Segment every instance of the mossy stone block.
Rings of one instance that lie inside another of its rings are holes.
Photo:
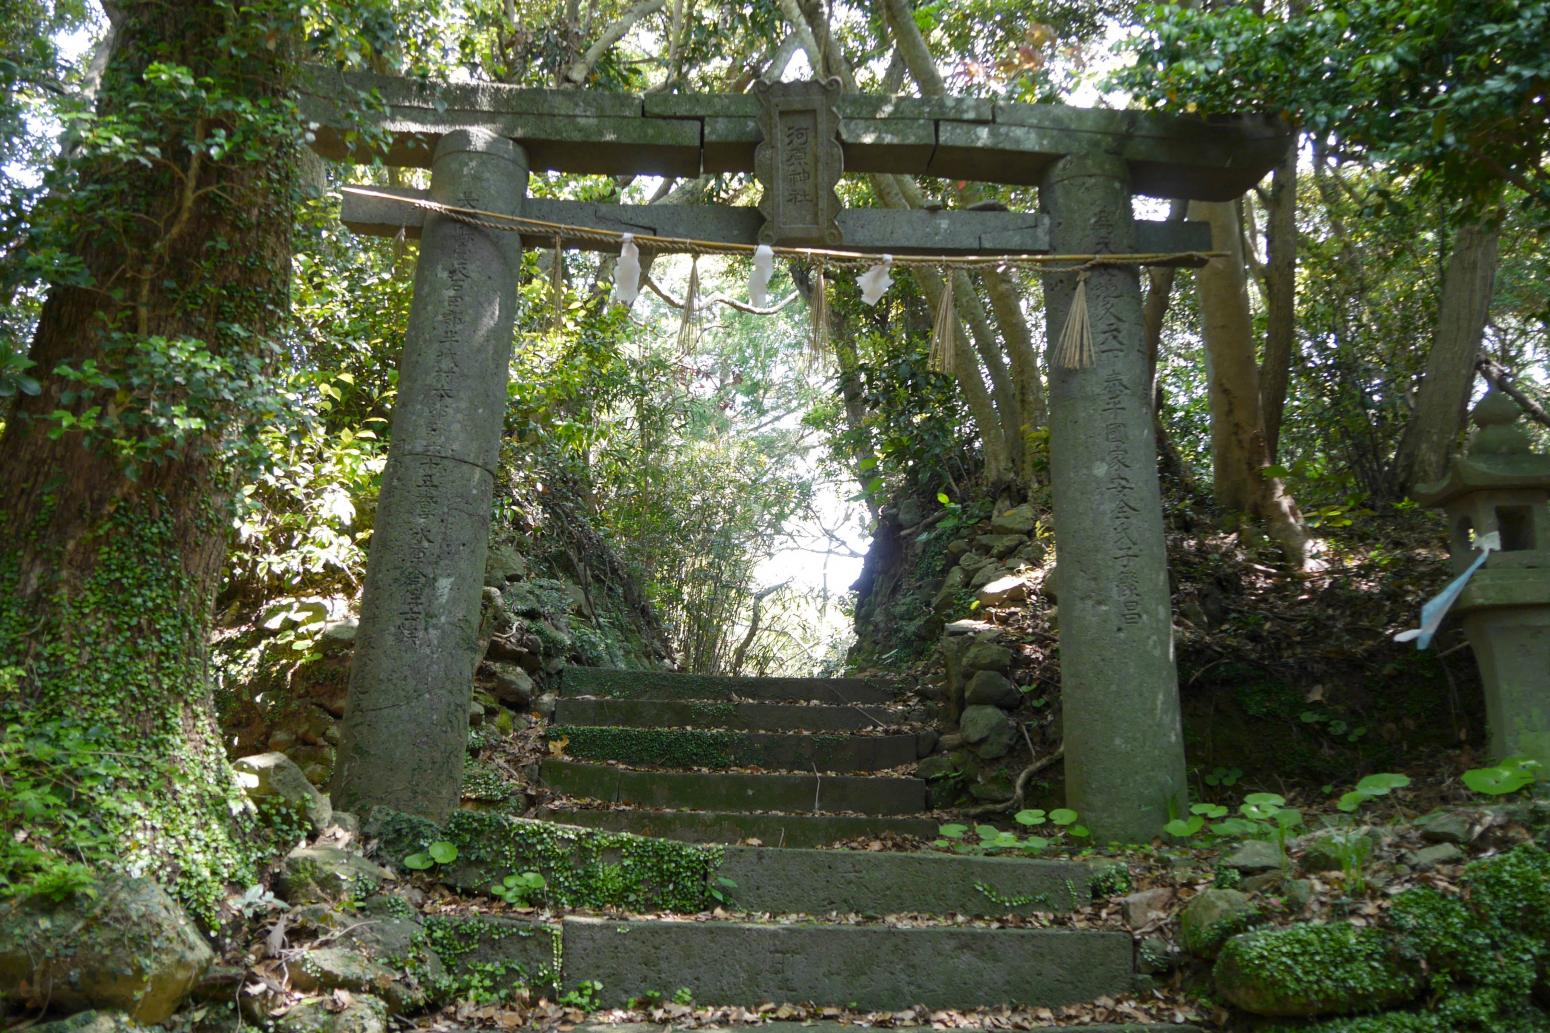
[[[1213,957],[1227,940],[1256,923],[1260,917],[1259,910],[1247,894],[1233,889],[1207,888],[1192,899],[1179,915],[1180,937],[1183,945],[1190,953],[1202,957]]]
[[[1382,1010],[1414,999],[1424,986],[1421,962],[1401,951],[1396,941],[1381,930],[1348,925],[1311,923],[1251,932],[1233,937],[1223,946],[1212,973],[1217,993],[1236,1007],[1255,1014],[1276,1017],[1306,1017]]]

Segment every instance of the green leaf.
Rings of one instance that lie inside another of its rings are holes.
[[[438,864],[449,864],[457,858],[458,851],[455,845],[447,841],[437,841],[430,844],[428,851],[431,858]]]
[[[945,493],[939,492],[936,497],[940,504],[944,505],[951,505],[951,498]]]
[[[407,868],[414,870],[426,870],[432,868],[435,862],[427,853],[414,853],[404,858],[402,863]]]
[[[1026,826],[1035,826],[1043,823],[1046,819],[1046,811],[1039,809],[1024,809],[1014,814],[1014,820],[1019,824]]]
[[[949,839],[961,839],[969,829],[966,825],[954,823],[950,823],[939,826],[939,834]]]
[[[1369,794],[1374,796],[1386,794],[1393,789],[1406,787],[1411,784],[1411,779],[1406,775],[1395,773],[1377,773],[1365,777],[1359,781],[1355,787],[1357,791]]]
[[[1049,812],[1049,821],[1058,826],[1069,826],[1075,823],[1078,818],[1078,813],[1074,810],[1067,808],[1060,808]]]

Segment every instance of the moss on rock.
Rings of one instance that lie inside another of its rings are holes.
[[[1219,993],[1239,1009],[1261,1015],[1281,1017],[1317,1016],[1382,1009],[1414,999],[1424,986],[1419,960],[1402,952],[1393,938],[1383,931],[1344,924],[1303,924],[1247,933],[1232,938],[1223,947],[1212,974]]]

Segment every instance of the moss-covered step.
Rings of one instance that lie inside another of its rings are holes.
[[[884,704],[894,701],[893,691],[885,687],[862,679],[770,678],[714,676],[676,672],[628,671],[600,668],[572,667],[566,669],[561,679],[561,694],[568,697],[595,696],[619,699],[732,701],[738,699],[769,702],[788,701],[810,701],[828,704]]]
[[[663,808],[697,810],[748,810],[798,812],[852,812],[877,815],[918,813],[926,809],[926,785],[922,779],[880,776],[714,773],[630,769],[549,758],[542,764],[541,775],[544,784],[569,796]]]
[[[475,990],[503,995],[519,989],[551,994],[558,983],[561,953],[560,925],[472,913],[428,916],[424,923],[425,945],[435,953],[443,969],[433,989],[439,999],[466,999]]]
[[[860,730],[903,723],[900,715],[884,707],[821,705],[782,703],[736,703],[724,701],[607,699],[609,698],[563,698],[557,701],[553,722],[565,725],[603,725],[656,728],[689,727],[753,731],[794,731],[831,732]]]
[[[654,728],[554,725],[547,730],[551,744],[563,742],[563,755],[577,759],[618,761],[625,764],[670,768],[758,767],[775,770],[843,772],[876,771],[913,764],[917,759],[917,740],[914,734],[866,736],[835,733],[771,733],[689,728]]]
[[[876,852],[842,850],[785,849],[728,846],[717,875],[736,884],[726,891],[731,906],[743,911],[782,914],[856,913],[870,915],[913,913],[993,916],[1039,912],[1063,912],[1086,906],[1091,900],[1091,867],[1076,861],[981,857],[928,853]]]
[[[602,1004],[612,1007],[649,991],[668,992],[687,986],[698,1004],[811,1003],[867,1009],[901,1009],[916,1005],[962,1008],[1008,1004],[1056,1007],[1129,992],[1133,988],[1132,943],[1125,932],[1052,929],[1000,929],[807,923],[802,925],[568,918],[563,921],[563,975],[566,986],[590,979],[601,983]]]
[[[691,843],[734,844],[754,839],[771,847],[810,848],[889,833],[925,838],[937,835],[938,821],[922,818],[811,814],[748,813],[682,810],[651,811],[643,810],[613,810],[562,807],[549,809],[544,816],[552,821]]]

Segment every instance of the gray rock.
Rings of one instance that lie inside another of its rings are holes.
[[[1279,889],[1285,880],[1284,873],[1279,870],[1259,874],[1244,878],[1238,888],[1243,892],[1250,894]]]
[[[1149,925],[1165,914],[1172,894],[1165,886],[1142,891],[1120,898],[1119,902],[1126,923],[1134,929]]]
[[[1287,904],[1296,910],[1301,911],[1312,901],[1315,890],[1315,884],[1309,879],[1294,879],[1286,881],[1283,887],[1283,897]]]
[[[925,505],[920,499],[913,497],[907,497],[900,502],[898,508],[898,519],[902,528],[912,528],[921,523],[926,517]]]
[[[950,608],[957,596],[963,589],[967,581],[967,572],[964,568],[955,566],[948,571],[943,583],[933,599],[932,606],[933,612],[944,614]]]
[[[518,665],[505,662],[495,662],[490,665],[494,676],[490,690],[492,695],[501,702],[518,709],[524,709],[530,705],[535,685],[530,675]]]
[[[1153,935],[1142,939],[1137,950],[1137,968],[1140,973],[1148,975],[1162,974],[1174,971],[1181,959],[1181,952],[1164,937]]]
[[[1022,695],[1015,685],[1004,675],[992,670],[979,670],[969,679],[965,692],[965,702],[970,705],[987,705],[1009,710],[1014,709],[1021,703]]]
[[[1222,864],[1246,875],[1282,869],[1284,865],[1284,859],[1275,844],[1264,840],[1248,840],[1241,844],[1224,859]]]
[[[552,719],[558,702],[558,694],[551,692],[547,692],[540,695],[534,703],[535,710],[546,719]]]
[[[278,804],[305,818],[312,830],[318,832],[330,825],[333,811],[329,798],[315,787],[296,763],[283,753],[272,752],[240,758],[232,764],[246,796],[256,804],[265,803]]]
[[[1412,1000],[1425,986],[1421,961],[1375,928],[1359,929],[1343,923],[1329,924],[1309,923],[1244,933],[1225,943],[1212,973],[1217,994],[1238,1008],[1259,1015],[1278,1017],[1308,1017],[1356,1012],[1375,1012]]]
[[[1179,916],[1180,939],[1185,949],[1196,956],[1212,958],[1227,940],[1258,921],[1260,911],[1248,895],[1237,890],[1209,888],[1202,891],[1187,904]]]
[[[1461,844],[1467,843],[1472,839],[1473,823],[1469,815],[1456,811],[1442,811],[1424,818],[1418,824],[1423,838],[1429,842]]]
[[[382,998],[391,1014],[397,1014],[423,1007],[428,1001],[428,991],[408,978],[402,978],[398,971],[362,952],[339,946],[309,948],[290,957],[286,963],[292,986],[307,993],[344,989],[354,994],[369,994]]]
[[[58,903],[42,897],[16,898],[0,906],[0,995],[11,1000],[32,998],[67,1011],[94,1009],[125,1012],[132,1020],[149,1025],[167,1020],[215,959],[212,951],[179,906],[153,880],[108,874],[97,881],[95,897],[79,892]]]
[[[1058,585],[1057,581],[1058,563],[1048,569],[1040,586],[1040,591],[1043,596],[1052,602],[1058,602]]]
[[[1008,510],[992,518],[991,527],[992,532],[999,535],[1020,535],[1025,536],[1033,531],[1037,522],[1037,516],[1031,504],[1024,504]]]
[[[490,547],[487,554],[484,579],[485,586],[501,588],[510,581],[526,576],[528,569],[527,562],[513,546],[503,543],[498,543]]]
[[[996,563],[992,557],[978,552],[967,552],[960,558],[958,568],[962,570],[967,574],[971,574],[987,566]]]
[[[948,635],[982,634],[992,638],[1003,635],[1003,629],[986,621],[965,618],[948,623],[944,627],[944,633]]]
[[[993,706],[978,705],[966,707],[960,720],[960,727],[965,740],[973,747],[976,754],[985,759],[995,759],[1008,754],[1016,736],[1015,728],[1002,710]]]
[[[1004,559],[1011,555],[1021,547],[1027,544],[1028,540],[1025,535],[1015,534],[1006,535],[982,535],[976,541],[977,547],[998,559]]]
[[[355,619],[345,619],[325,624],[318,638],[320,647],[326,652],[333,650],[342,650],[352,648],[355,640],[358,624]]]
[[[982,606],[997,606],[1026,599],[1028,593],[1025,581],[1017,575],[1004,575],[984,584],[979,589],[976,598]]]
[[[273,1033],[385,1033],[388,1013],[386,1003],[378,997],[363,994],[353,996],[349,1004],[336,1011],[330,998],[319,998],[304,1000],[273,1021]]]
[[[27,1027],[28,1033],[136,1033],[144,1028],[122,1012],[90,1010],[77,1013],[66,1018]]]
[[[383,879],[383,870],[356,852],[336,847],[314,846],[294,849],[282,862],[276,875],[276,894],[292,905],[329,902],[341,902],[363,899],[378,889]]]
[[[960,770],[960,765],[956,764],[949,754],[937,754],[922,759],[917,766],[917,777],[929,780],[948,776]]]
[[[1013,658],[1011,650],[988,641],[976,641],[965,650],[960,661],[963,670],[968,671],[990,670],[1004,673],[1010,668]]]
[[[978,590],[1006,576],[1007,571],[1004,565],[996,561],[991,562],[971,573],[968,579],[968,587]]]
[[[953,557],[960,557],[970,550],[970,544],[965,539],[956,539],[948,543],[946,550],[949,555]]]
[[[1369,829],[1344,829],[1316,833],[1302,838],[1297,842],[1304,848],[1298,864],[1305,872],[1341,871],[1348,862],[1358,864],[1365,861],[1379,841],[1379,837]]]
[[[1464,851],[1455,843],[1439,843],[1407,854],[1406,861],[1414,870],[1425,871],[1441,865],[1461,864],[1466,858]]]

